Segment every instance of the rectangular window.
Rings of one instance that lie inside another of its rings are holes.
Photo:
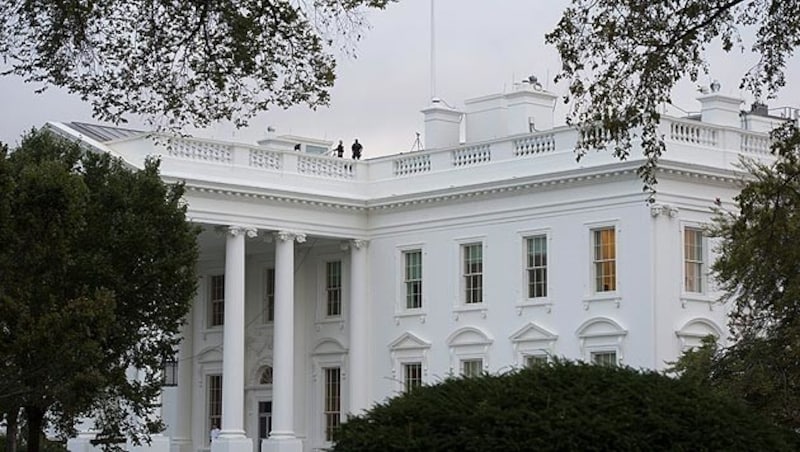
[[[477,359],[466,359],[461,361],[461,375],[465,377],[476,377],[481,375],[483,371],[483,360],[479,358]]]
[[[325,437],[326,441],[332,441],[334,431],[339,427],[341,418],[341,372],[339,367],[333,368],[324,368],[325,379],[324,394],[324,415]]]
[[[612,366],[616,366],[618,365],[616,352],[612,351],[605,351],[601,352],[591,352],[591,359],[592,363],[597,365]]]
[[[225,285],[225,279],[224,275],[215,275],[211,277],[210,284],[209,327],[220,326],[224,324],[224,307]]]
[[[533,367],[547,364],[548,360],[547,355],[529,355],[525,357],[525,367]]]
[[[528,283],[528,298],[538,298],[547,297],[547,237],[543,235],[526,238],[527,249],[526,254],[526,267]]]
[[[593,241],[593,256],[595,287],[595,292],[608,292],[616,290],[616,254],[615,231],[614,227],[598,229],[592,231]]]
[[[685,292],[702,293],[704,289],[703,284],[703,256],[704,252],[703,247],[703,233],[701,229],[685,228],[684,233],[684,252]]]
[[[341,270],[341,261],[332,261],[326,263],[326,317],[337,317],[342,315],[342,288],[341,283],[342,279]]]
[[[422,364],[418,362],[413,363],[407,363],[403,364],[404,382],[404,388],[405,392],[409,392],[415,389],[420,387],[422,384]]]
[[[209,431],[214,428],[221,428],[222,400],[222,375],[210,375],[208,378],[208,411]]]
[[[264,308],[263,316],[262,318],[264,323],[270,322],[274,322],[275,294],[275,268],[270,268],[266,270],[265,281]]]
[[[258,413],[259,435],[259,439],[267,439],[271,430],[272,426],[272,401],[258,401]]]
[[[406,309],[418,309],[422,307],[422,250],[404,251],[404,277],[406,297]]]
[[[475,243],[473,244],[462,245],[463,263],[463,270],[464,292],[465,296],[464,300],[466,304],[474,304],[483,302],[482,260],[482,243]]]

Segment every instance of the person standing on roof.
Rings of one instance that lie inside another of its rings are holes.
[[[334,149],[334,153],[337,157],[342,158],[344,153],[344,149],[342,140],[339,140],[338,146]]]
[[[363,147],[359,142],[357,138],[356,138],[351,148],[352,152],[352,158],[356,160],[360,160]]]

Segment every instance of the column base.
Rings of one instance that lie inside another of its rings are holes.
[[[290,439],[282,438],[280,439],[263,439],[261,445],[261,452],[303,452],[303,447],[302,440],[294,438]]]
[[[210,450],[212,452],[253,452],[253,443],[252,439],[245,437],[220,437],[213,441]]]

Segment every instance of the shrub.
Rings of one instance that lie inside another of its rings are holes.
[[[349,419],[336,434],[333,452],[440,451],[535,451],[659,450],[682,451],[725,450],[798,450],[799,443],[795,434],[773,425],[735,401],[692,384],[653,372],[562,361],[500,375],[486,375],[475,378],[451,378],[432,386],[425,386],[377,405],[363,415]]]

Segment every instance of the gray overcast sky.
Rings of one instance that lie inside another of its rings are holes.
[[[249,128],[238,130],[223,124],[208,130],[190,130],[190,134],[226,140],[254,142],[264,136],[267,125],[274,127],[278,134],[293,134],[333,140],[342,139],[347,145],[357,136],[365,145],[365,157],[403,152],[411,149],[416,131],[423,132],[421,109],[428,105],[430,96],[430,0],[402,0],[383,11],[369,12],[370,25],[357,49],[357,58],[341,57],[338,63],[337,79],[330,107],[313,111],[303,107],[270,111],[254,119]],[[544,45],[544,34],[553,30],[568,0],[436,0],[437,95],[458,109],[465,99],[510,89],[512,81],[534,73],[553,92],[563,94],[564,86],[554,86],[551,80],[560,65],[556,49]],[[23,131],[50,121],[92,121],[90,108],[76,97],[54,88],[42,94],[32,93],[37,86],[23,84],[18,77],[0,78],[0,141],[14,144]],[[754,56],[737,53],[726,54],[714,48],[710,53],[712,77],[721,80],[723,94],[739,94],[739,79],[756,60]],[[787,75],[789,84],[769,106],[800,105],[800,83],[792,83],[800,74],[800,57],[790,59]],[[677,86],[673,99],[678,106],[688,111],[697,110],[695,85],[687,81]],[[557,110],[556,124],[563,123],[564,107]]]

